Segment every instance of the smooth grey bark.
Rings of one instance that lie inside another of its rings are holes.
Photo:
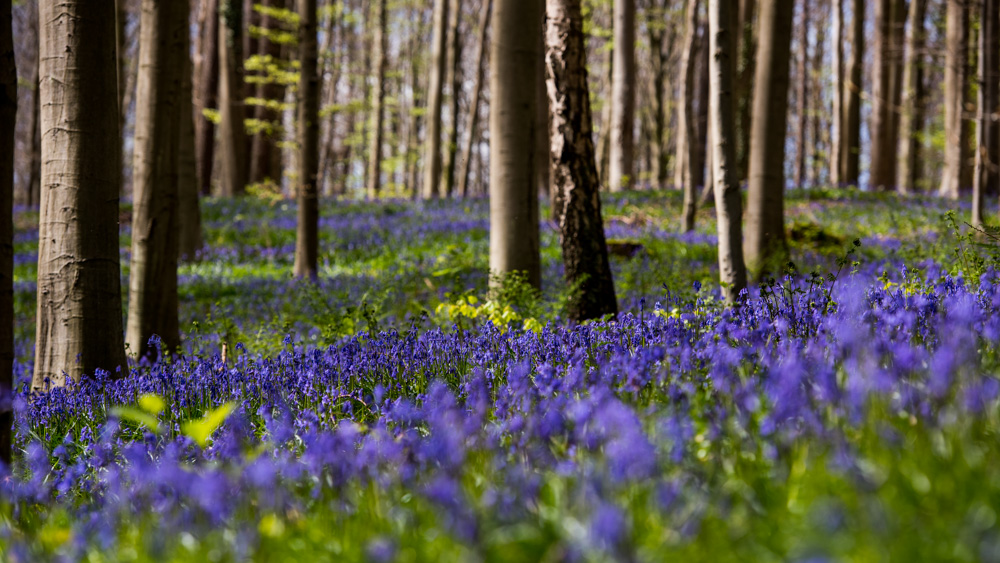
[[[617,305],[604,232],[601,211],[599,178],[597,174],[586,66],[586,56],[580,0],[547,0],[546,55],[548,71],[547,89],[551,114],[551,167],[554,191],[558,192],[558,209],[555,214],[559,228],[566,282],[574,291],[568,303],[568,317],[576,322],[617,314]]]
[[[844,131],[841,137],[841,184],[855,185],[859,184],[860,164],[860,115],[864,46],[864,0],[853,0],[851,41],[852,49],[851,58],[844,86],[845,90],[845,104],[843,116]]]
[[[219,70],[218,101],[220,112],[219,134],[221,154],[222,172],[219,194],[228,197],[244,195],[247,181],[246,153],[247,149],[247,137],[244,124],[245,112],[243,71],[243,27],[242,0],[220,0],[219,11]]]
[[[42,190],[40,207],[35,361],[32,388],[38,391],[65,385],[67,377],[75,380],[100,368],[121,377],[127,373],[123,334],[118,231],[121,150],[117,103],[86,103],[90,100],[115,100],[117,96],[117,73],[114,3],[103,0],[65,0],[59,3],[40,2],[41,117],[42,139]]]
[[[375,36],[373,42],[376,51],[374,57],[376,69],[372,98],[373,104],[371,115],[371,133],[368,158],[368,180],[366,188],[367,197],[373,201],[377,198],[381,190],[381,176],[384,112],[386,89],[386,71],[388,64],[388,40],[386,32],[387,20],[387,0],[377,0],[377,23],[374,27]]]
[[[196,153],[199,191],[203,195],[211,195],[212,175],[215,153],[215,124],[204,115],[205,109],[218,109],[219,69],[219,0],[204,0],[203,8],[201,38],[201,60],[197,75],[197,84],[195,97],[195,149]]]
[[[541,285],[539,241],[539,217],[535,135],[544,134],[543,128],[536,123],[538,63],[544,6],[541,0],[505,0],[494,3],[494,31],[491,38],[490,85],[491,98],[490,111],[490,271],[501,276],[515,272],[522,272],[530,284],[537,288]]]
[[[0,465],[10,467],[12,456],[13,417],[14,310],[13,287],[13,244],[14,154],[17,106],[17,73],[13,40],[12,0],[0,0]],[[34,95],[37,99],[37,90]]]
[[[794,0],[777,0],[761,4],[757,68],[754,84],[753,116],[747,209],[746,216],[747,226],[744,244],[744,256],[748,270],[755,276],[776,270],[787,256],[787,243],[784,231],[784,163],[788,100],[790,49]]]
[[[737,16],[737,24],[738,32],[735,67],[736,82],[733,86],[736,110],[735,125],[738,135],[736,144],[737,180],[741,182],[747,177],[750,151],[750,134],[753,116],[752,111],[753,83],[756,67],[757,26],[756,21],[758,6],[757,0],[739,0],[739,12]]]
[[[317,0],[298,0],[299,24],[299,34],[298,39],[300,67],[298,119],[299,157],[297,200],[298,204],[294,275],[299,278],[316,279],[318,272],[318,228],[319,206],[318,198],[319,124],[319,91],[317,29]]]
[[[945,116],[944,121],[946,143],[944,156],[945,163],[939,195],[952,199],[958,199],[961,187],[965,186],[969,173],[968,124],[963,115],[968,91],[969,66],[968,61],[969,26],[969,8],[966,0],[947,0],[946,56],[944,88],[945,92],[944,101]]]
[[[1000,6],[995,2],[985,0],[979,5],[980,27],[978,46],[978,63],[977,128],[973,193],[972,222],[973,226],[983,226],[984,214],[985,194],[996,193],[1000,176],[1000,136],[996,118],[1000,103],[1000,40]]]
[[[458,193],[463,198],[469,195],[469,184],[473,145],[477,135],[477,129],[479,117],[479,107],[485,68],[485,60],[487,49],[488,28],[492,11],[492,0],[483,0],[479,20],[479,44],[476,57],[476,76],[472,91],[472,98],[470,102],[466,128],[467,134],[465,146],[462,151],[461,168],[458,178]]]
[[[433,37],[431,51],[431,61],[428,88],[428,102],[426,116],[426,136],[424,146],[424,164],[423,195],[424,199],[441,197],[441,179],[442,173],[441,144],[443,89],[446,61],[446,45],[447,33],[446,29],[450,0],[435,0],[433,16]]]
[[[924,127],[925,99],[924,68],[925,55],[924,51],[925,41],[924,23],[926,18],[927,0],[910,0],[907,27],[909,31],[906,44],[900,122],[900,141],[898,167],[899,186],[902,193],[915,192],[922,179],[922,132]]]
[[[830,164],[829,171],[831,184],[835,186],[842,184],[841,163],[844,157],[841,139],[844,134],[844,107],[845,103],[844,74],[844,49],[843,45],[844,37],[843,25],[844,19],[843,6],[844,0],[832,0],[833,68],[833,103],[831,115],[832,119],[830,149]]]
[[[635,180],[634,173],[634,140],[636,67],[635,60],[635,0],[614,0],[613,7],[614,61],[613,65],[610,132],[611,136],[608,184],[612,191],[631,189]]]
[[[714,145],[712,152],[715,203],[717,219],[719,271],[723,295],[728,302],[735,303],[747,283],[747,275],[742,252],[742,203],[738,177],[736,173],[736,158],[732,135],[735,130],[732,95],[732,78],[735,74],[730,52],[732,48],[731,31],[727,27],[732,20],[730,12],[732,8],[728,0],[709,0],[709,48],[712,54],[710,58],[710,123]]]

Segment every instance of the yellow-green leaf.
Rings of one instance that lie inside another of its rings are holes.
[[[183,434],[193,439],[199,446],[204,447],[211,436],[226,419],[235,409],[235,405],[232,402],[228,402],[210,411],[203,417],[199,419],[183,423],[181,428]]]

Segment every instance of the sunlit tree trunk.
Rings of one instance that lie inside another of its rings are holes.
[[[734,74],[734,62],[731,58],[732,41],[729,36],[733,31],[726,28],[732,20],[730,12],[732,6],[728,0],[709,0],[710,93],[710,124],[715,145],[712,151],[715,203],[717,219],[719,269],[723,295],[731,303],[737,300],[741,291],[746,287],[747,279],[742,250],[742,202],[739,184],[735,168],[735,153],[732,138],[734,123],[731,80]]]
[[[539,0],[504,0],[494,3],[494,30],[491,41],[490,84],[491,99],[490,110],[490,271],[500,275],[521,271],[535,288],[540,286],[539,222],[535,135],[545,134],[543,127],[536,123],[537,84],[537,61],[542,55],[538,38],[542,31],[544,4]]]
[[[13,428],[13,372],[14,350],[13,253],[14,154],[17,107],[17,75],[13,39],[12,0],[0,0],[0,464],[9,468],[11,463]]]
[[[423,196],[426,199],[441,197],[440,185],[442,168],[441,143],[443,88],[446,63],[445,45],[447,36],[446,28],[450,0],[435,0],[433,16],[433,37],[431,49],[431,62],[429,71],[428,100],[426,115],[426,137],[424,145],[424,163]]]
[[[860,165],[860,112],[864,47],[864,0],[854,0],[852,6],[852,53],[846,80],[844,84],[845,92],[845,104],[843,117],[844,129],[841,139],[842,146],[841,153],[841,170],[840,179],[842,184],[851,185],[857,185],[859,181]]]
[[[923,129],[925,96],[924,89],[924,55],[925,36],[924,25],[926,14],[927,0],[910,0],[908,23],[909,36],[907,37],[901,106],[899,159],[898,163],[900,191],[905,194],[916,191],[922,178],[922,143],[920,137]]]
[[[374,26],[375,36],[373,43],[376,50],[374,59],[376,67],[374,91],[372,95],[373,105],[371,116],[371,133],[368,160],[368,181],[366,189],[367,197],[373,200],[377,198],[381,190],[381,173],[383,134],[384,110],[384,103],[386,92],[386,72],[388,60],[388,44],[386,32],[387,20],[387,0],[377,0],[378,23]]]
[[[492,11],[492,0],[483,0],[479,20],[479,44],[476,57],[476,76],[472,91],[472,98],[470,102],[466,129],[467,133],[466,142],[462,152],[462,166],[458,179],[459,184],[458,193],[463,198],[469,196],[469,180],[472,157],[472,151],[474,142],[477,137],[477,129],[479,117],[479,109],[485,66],[485,59],[489,24]]]
[[[969,10],[966,0],[947,0],[947,28],[944,91],[945,163],[939,195],[953,199],[957,199],[964,182],[968,175],[968,125],[963,115],[968,89],[968,76]]]
[[[298,186],[297,190],[298,216],[294,271],[295,277],[315,279],[318,273],[318,222],[319,210],[317,178],[318,174],[319,92],[317,33],[317,0],[298,0],[299,24],[299,52],[300,68],[298,117],[299,155]]]
[[[567,316],[576,322],[618,313],[601,213],[599,179],[597,175],[587,79],[586,56],[580,0],[547,0],[546,56],[550,78],[547,84],[552,123],[551,132],[551,158],[554,190],[558,191],[558,209],[555,214],[560,230],[560,237],[567,284],[576,290],[570,297]]]
[[[40,3],[42,182],[39,235],[35,362],[31,388],[40,390],[65,385],[65,376],[74,379],[100,368],[116,374],[118,369],[127,370],[123,338],[118,231],[120,164],[119,116],[116,103],[89,103],[93,100],[117,100],[117,71],[115,36],[115,5],[105,0],[66,0]]]
[[[784,162],[788,99],[790,46],[792,23],[793,0],[775,0],[761,4],[759,42],[757,56],[757,71],[754,83],[754,103],[746,221],[747,225],[744,253],[748,269],[756,276],[778,268],[788,253],[784,230]]]
[[[973,192],[972,225],[981,226],[983,222],[985,194],[996,192],[1000,175],[998,168],[1000,161],[1000,130],[995,120],[1000,104],[1000,46],[1000,7],[996,2],[984,0],[979,6],[980,24],[978,47],[978,84],[977,110],[978,114]]]
[[[635,0],[614,0],[613,5],[614,62],[613,69],[611,104],[611,137],[608,185],[613,192],[632,188],[634,180],[634,149],[635,87],[636,80],[635,61]]]
[[[219,137],[222,154],[222,176],[220,186],[220,195],[230,197],[245,194],[246,182],[246,161],[247,139],[244,123],[245,111],[243,73],[243,29],[242,0],[220,0],[219,15],[220,28],[219,33],[219,76],[218,99],[220,111]]]

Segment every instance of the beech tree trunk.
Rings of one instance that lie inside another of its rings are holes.
[[[30,161],[25,203],[28,207],[33,207],[39,204],[40,196],[41,156],[40,104],[40,88],[39,61],[36,55],[33,77],[34,90],[32,96],[32,108],[30,145]]]
[[[844,160],[842,138],[845,132],[844,112],[845,102],[844,73],[844,49],[843,45],[844,37],[843,25],[844,19],[843,6],[844,0],[832,0],[833,52],[833,77],[834,77],[831,137],[830,148],[830,184],[837,186],[843,182],[841,171],[841,162]]]
[[[797,73],[798,86],[797,93],[797,115],[798,121],[795,142],[796,151],[795,170],[793,183],[796,188],[800,189],[804,187],[806,172],[807,153],[806,144],[807,140],[809,80],[808,76],[809,70],[808,63],[809,59],[808,48],[810,17],[810,0],[802,0],[802,17],[800,21],[798,41],[799,47]]]
[[[245,110],[243,74],[243,29],[242,0],[220,0],[219,15],[219,82],[218,93],[220,113],[219,135],[222,154],[222,175],[219,192],[221,196],[230,197],[244,194],[247,182],[246,161],[247,137],[244,124]]]
[[[41,117],[42,137],[42,189],[40,206],[35,363],[31,388],[44,390],[64,385],[66,376],[75,380],[100,368],[122,377],[127,373],[123,334],[118,231],[121,149],[117,103],[88,103],[94,100],[115,100],[117,96],[117,67],[115,37],[115,5],[105,0],[65,0],[59,3],[40,2]]]
[[[709,0],[709,47],[712,54],[710,58],[710,121],[714,143],[712,160],[718,239],[718,257],[722,292],[728,302],[735,303],[748,282],[742,249],[742,202],[736,168],[736,161],[732,134],[735,129],[734,122],[731,80],[734,73],[734,64],[729,53],[732,47],[731,30],[727,28],[732,19],[730,12],[732,6],[728,0]]]
[[[219,0],[204,0],[203,10],[201,62],[198,74],[197,91],[195,95],[195,136],[199,192],[203,195],[211,196],[212,174],[215,151],[215,124],[204,115],[205,109],[218,109],[219,67]]]
[[[740,36],[737,42],[736,78],[737,83],[733,85],[736,98],[736,130],[738,135],[735,150],[736,150],[737,176],[739,183],[747,177],[750,151],[750,135],[752,120],[753,83],[756,67],[756,55],[757,35],[756,24],[757,0],[739,0],[738,28]]]
[[[368,160],[368,180],[366,189],[368,198],[375,201],[381,190],[381,175],[384,109],[384,103],[386,91],[386,72],[388,61],[388,44],[386,32],[387,20],[387,0],[377,0],[378,21],[375,26],[375,37],[373,42],[376,50],[374,61],[376,66],[372,113],[371,132]]]
[[[460,32],[461,15],[461,0],[449,0],[450,5],[448,38],[446,53],[446,82],[450,91],[449,96],[449,114],[450,120],[444,154],[442,186],[439,192],[451,197],[455,191],[456,162],[458,147],[458,124],[459,104],[462,85],[461,65],[462,49],[462,40]]]
[[[139,77],[137,87],[136,126],[133,170],[134,200],[127,331],[126,343],[137,358],[158,359],[158,350],[147,345],[153,335],[161,337],[163,350],[173,354],[180,346],[178,314],[177,279],[179,220],[178,188],[180,167],[180,135],[182,127],[178,116],[183,115],[183,77],[188,15],[188,2],[160,2],[156,0],[143,0],[140,25]]]
[[[877,0],[875,14],[876,26],[874,58],[872,130],[871,169],[871,186],[877,190],[893,189],[897,186],[896,173],[898,138],[898,123],[899,89],[902,45],[901,37],[902,25],[900,18],[903,8],[901,0]]]
[[[779,269],[787,254],[787,245],[785,237],[783,219],[785,137],[787,122],[790,46],[794,0],[776,0],[761,4],[758,53],[754,95],[754,104],[749,175],[749,190],[747,206],[747,230],[744,248],[744,253],[748,269],[756,276]]]
[[[433,16],[433,36],[428,91],[428,104],[426,114],[426,137],[424,147],[424,164],[423,195],[425,199],[440,197],[442,164],[441,153],[442,106],[444,77],[446,69],[445,45],[447,37],[446,26],[448,20],[449,0],[435,0]]]
[[[469,195],[469,184],[473,145],[477,137],[477,129],[479,117],[479,107],[485,67],[485,58],[489,24],[492,11],[492,0],[483,0],[479,20],[479,44],[476,57],[476,75],[472,91],[472,98],[470,102],[466,128],[467,134],[466,142],[462,152],[462,166],[458,179],[459,184],[458,193],[463,199]]]
[[[927,0],[910,0],[908,23],[909,34],[907,39],[903,83],[903,94],[901,100],[899,160],[898,165],[900,190],[903,194],[916,191],[922,178],[922,147],[921,136],[924,125],[925,88],[924,83],[924,56],[925,34],[924,27],[927,5]]]
[[[179,236],[179,257],[192,262],[203,245],[199,195],[197,179],[197,167],[195,144],[192,62],[189,56],[185,56],[182,61],[184,65],[182,79],[182,94],[180,114],[180,134],[178,190]],[[189,52],[190,36],[184,33],[185,53]]]
[[[558,209],[555,213],[560,230],[560,237],[567,284],[576,290],[571,294],[568,309],[568,317],[576,322],[617,313],[617,304],[602,220],[600,198],[600,182],[597,174],[586,66],[586,56],[580,0],[547,0],[546,56],[549,76],[547,87],[552,118],[551,137],[551,155],[553,187],[558,193]]]
[[[945,163],[939,195],[953,199],[958,199],[960,190],[968,176],[968,125],[963,115],[968,91],[968,76],[969,10],[966,0],[947,0],[947,25],[945,75],[944,85],[945,93],[944,102],[945,118],[944,122],[946,142],[945,147]]]
[[[523,272],[530,284],[538,289],[541,284],[539,242],[538,191],[536,169],[537,148],[534,135],[544,134],[543,126],[536,124],[538,63],[544,6],[541,0],[505,0],[494,3],[494,31],[491,40],[490,87],[491,96],[490,113],[490,271],[501,276],[514,272]]]
[[[860,106],[861,100],[864,47],[864,0],[853,0],[852,11],[852,51],[845,88],[844,129],[841,141],[843,145],[841,151],[841,164],[842,170],[840,176],[841,184],[858,186],[860,169]]]
[[[1000,178],[1000,138],[998,125],[995,120],[1000,104],[1000,48],[1000,7],[995,2],[984,0],[980,5],[980,27],[978,47],[978,82],[977,109],[978,115],[973,192],[972,225],[983,226],[985,194],[996,192]]]
[[[17,107],[17,73],[13,40],[12,0],[0,0],[0,466],[10,467],[12,455],[13,419],[14,306],[13,297],[13,238],[14,154]]]
[[[315,279],[318,273],[318,224],[319,210],[317,178],[318,174],[319,90],[317,35],[317,0],[298,0],[299,22],[299,35],[298,39],[300,66],[298,123],[299,153],[298,187],[297,191],[298,215],[294,271],[295,277]]]
[[[676,115],[677,131],[674,176],[674,185],[684,191],[684,211],[685,221],[684,230],[688,230],[687,221],[689,202],[694,200],[696,187],[692,180],[692,171],[695,167],[696,151],[695,141],[697,137],[694,125],[694,84],[695,80],[698,16],[697,16],[699,0],[687,0],[685,10],[685,34],[684,45],[681,57],[681,81]],[[693,211],[691,221],[693,229]]]
[[[613,13],[614,55],[611,104],[611,137],[608,185],[612,191],[632,189],[634,181],[634,153],[635,89],[636,78],[635,63],[635,0],[613,0]]]

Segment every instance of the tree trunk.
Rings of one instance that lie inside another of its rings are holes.
[[[425,200],[442,196],[440,188],[442,167],[441,150],[441,131],[443,87],[446,68],[445,45],[447,37],[446,26],[448,19],[449,0],[435,0],[433,16],[433,36],[428,91],[428,104],[426,114],[426,137],[424,147],[424,165],[423,196]]]
[[[32,99],[31,136],[29,141],[30,155],[29,173],[25,196],[25,204],[31,208],[39,204],[40,192],[41,160],[40,102],[40,88],[39,61],[36,55],[33,75],[34,79],[32,83],[34,88]]]
[[[386,31],[387,23],[387,0],[377,0],[378,21],[375,27],[375,36],[374,40],[376,72],[374,84],[371,132],[368,160],[368,180],[366,189],[368,198],[375,201],[381,190],[381,174],[384,112],[384,104],[386,89],[386,73],[388,58],[388,43]]]
[[[541,0],[505,0],[494,3],[494,32],[491,39],[490,90],[491,94],[490,115],[491,154],[490,159],[490,271],[501,276],[514,272],[522,272],[533,287],[540,288],[539,218],[536,167],[537,150],[534,135],[543,134],[543,128],[536,123],[538,63],[544,8]]]
[[[691,180],[691,175],[695,158],[695,138],[693,102],[695,77],[698,16],[697,16],[699,0],[687,0],[685,11],[685,37],[680,66],[681,78],[676,116],[677,132],[674,178],[674,186],[683,190],[685,199],[684,208],[685,223],[684,230],[688,230],[687,219],[688,198],[692,196],[696,188]],[[693,212],[691,221],[693,225]]]
[[[614,57],[612,87],[611,132],[609,186],[613,192],[633,188],[634,179],[634,163],[635,81],[635,0],[614,0],[613,8]]]
[[[41,118],[42,136],[42,190],[40,207],[35,362],[31,388],[41,390],[64,385],[66,376],[75,380],[100,368],[123,377],[127,372],[123,335],[118,236],[119,193],[121,152],[117,103],[88,103],[88,100],[115,100],[117,95],[117,75],[114,4],[103,0],[65,0],[59,3],[40,2]]]
[[[652,160],[651,177],[656,189],[664,189],[667,183],[667,140],[666,136],[668,103],[666,98],[668,90],[666,86],[668,72],[668,50],[673,38],[665,42],[665,31],[653,21],[648,21],[646,25],[652,58],[652,75],[653,117],[651,141]],[[655,12],[650,11],[650,18],[663,16],[662,11]]]
[[[179,161],[181,124],[178,116],[183,115],[183,73],[185,69],[187,21],[189,14],[187,2],[160,2],[156,0],[143,0],[140,27],[140,72],[138,77],[134,161],[134,197],[127,333],[126,341],[131,352],[139,358],[157,359],[158,349],[148,347],[148,340],[156,334],[162,339],[163,349],[172,354],[180,345],[178,314],[177,277],[179,221],[178,204]]]
[[[246,185],[246,160],[247,138],[244,123],[245,111],[243,73],[243,31],[242,0],[220,0],[219,17],[219,82],[218,93],[220,113],[220,142],[222,153],[222,177],[219,191],[221,196],[230,197],[244,194]]]
[[[13,373],[14,351],[13,244],[14,155],[17,106],[17,74],[13,38],[12,0],[0,0],[0,466],[7,468],[11,466],[13,429]],[[36,89],[34,97],[39,95]]]
[[[756,22],[757,0],[739,0],[738,28],[740,36],[738,42],[736,68],[737,83],[733,85],[736,97],[735,101],[737,114],[735,123],[739,137],[736,144],[737,181],[741,182],[747,175],[750,151],[750,134],[752,123],[752,107],[753,83],[756,66],[756,45],[757,37]]]
[[[733,43],[728,35],[733,32],[725,28],[732,20],[729,10],[733,7],[728,0],[709,0],[709,45],[712,55],[710,59],[710,121],[714,146],[713,150],[714,188],[717,222],[720,281],[724,297],[730,304],[739,299],[740,293],[746,286],[747,278],[742,252],[741,197],[739,183],[735,168],[736,160],[731,134],[735,129],[734,124],[731,80],[734,73],[734,65],[729,52]]]
[[[458,177],[459,187],[458,192],[463,199],[469,195],[469,179],[473,148],[479,117],[479,104],[484,76],[484,66],[490,17],[492,10],[492,0],[483,0],[479,20],[479,44],[476,57],[476,76],[472,91],[472,99],[470,103],[466,129],[467,133],[467,140],[462,152],[462,167]]]
[[[343,75],[341,58],[343,40],[346,34],[343,29],[343,15],[335,10],[329,12],[324,32],[325,47],[319,51],[327,55],[325,59],[327,66],[322,75],[330,74],[330,78],[324,96],[323,106],[327,107],[336,105],[341,81]],[[334,183],[330,180],[331,170],[335,167],[330,164],[334,159],[334,140],[336,133],[336,112],[330,112],[322,122],[322,138],[320,146],[319,179],[321,187],[320,191],[325,195],[332,195]]]
[[[439,192],[451,197],[455,191],[456,162],[458,145],[458,123],[459,105],[462,82],[461,68],[462,40],[460,32],[461,14],[461,0],[451,0],[448,39],[446,53],[446,82],[450,91],[450,121],[448,133],[448,138],[445,148],[445,159],[443,167],[443,185]]]
[[[551,157],[549,101],[547,91],[547,64],[545,58],[546,47],[545,26],[543,22],[543,30],[539,37],[539,51],[540,55],[537,60],[536,98],[535,123],[540,132],[534,136],[537,155],[535,160],[536,180],[539,196],[553,202],[557,192],[552,190],[551,179]],[[544,9],[545,0],[542,0],[542,4]]]
[[[776,0],[761,4],[759,39],[753,108],[753,118],[749,175],[749,191],[747,207],[747,233],[744,250],[747,267],[756,276],[777,270],[785,260],[787,249],[783,223],[784,201],[784,153],[787,118],[790,46],[793,6],[793,0]]]
[[[984,201],[986,193],[996,193],[1000,177],[998,166],[1000,162],[1000,130],[995,120],[1000,102],[1000,52],[1000,7],[994,2],[984,0],[980,5],[980,27],[978,48],[979,53],[977,110],[978,116],[973,194],[972,225],[983,226]]]
[[[204,115],[204,109],[218,109],[219,69],[220,54],[219,49],[219,0],[204,0],[204,22],[202,26],[201,53],[201,64],[198,75],[197,92],[195,96],[195,136],[199,190],[202,195],[211,196],[212,175],[215,147],[215,124]]]
[[[821,71],[824,67],[826,39],[827,29],[825,23],[830,16],[827,4],[821,3],[818,8],[817,20],[824,24],[817,26],[815,47],[811,59],[811,64],[814,71],[809,73],[811,82],[809,102],[813,139],[810,158],[811,168],[811,183],[814,187],[822,182],[823,171],[828,165],[823,158],[829,159],[829,147],[828,142],[831,123],[825,105],[825,79]]]
[[[420,171],[421,160],[420,155],[421,144],[420,139],[421,130],[424,129],[424,122],[423,113],[419,111],[413,111],[410,116],[411,122],[407,142],[407,160],[406,183],[415,200],[422,192],[419,182],[421,178]],[[418,10],[408,48],[410,64],[409,74],[413,109],[417,110],[423,107],[423,97],[424,93],[421,87],[421,64],[420,47],[425,31],[425,20],[423,16],[423,10]]]
[[[945,112],[945,167],[943,171],[939,195],[957,200],[967,174],[968,162],[968,126],[963,114],[968,90],[968,76],[969,10],[966,0],[947,0],[947,23],[944,108]]]
[[[607,53],[605,87],[601,98],[603,103],[601,113],[600,129],[598,135],[596,151],[597,157],[598,172],[602,187],[606,189],[608,185],[610,162],[611,124],[612,117],[611,88],[613,80],[614,60],[614,54],[613,49]]]
[[[901,65],[901,35],[902,25],[899,18],[904,8],[899,0],[878,0],[875,11],[876,27],[874,52],[873,81],[872,141],[871,158],[871,186],[877,190],[888,190],[896,187],[896,152],[898,145],[898,125],[897,108],[899,104],[899,77]]]
[[[698,47],[700,62],[696,93],[697,109],[694,114],[694,120],[691,125],[689,141],[692,145],[689,149],[690,158],[686,166],[687,170],[683,202],[683,232],[690,232],[694,230],[699,198],[698,190],[706,185],[706,160],[711,157],[709,153],[708,116],[709,90],[709,63],[708,26],[706,20],[702,25],[703,32]]]
[[[841,184],[858,186],[860,169],[859,163],[860,155],[860,94],[862,90],[862,79],[864,48],[864,0],[853,0],[852,11],[852,51],[848,74],[845,84],[844,130],[841,139],[842,146],[841,153],[841,164],[842,170],[840,176]]]
[[[251,108],[253,118],[259,122],[269,122],[275,127],[257,131],[250,139],[249,184],[268,183],[280,185],[282,177],[280,151],[277,147],[278,133],[281,129],[282,111],[268,108],[267,104],[259,104]],[[282,101],[284,97],[284,88],[265,73],[264,81],[256,85],[255,97],[266,102]],[[281,45],[270,40],[265,34],[257,42],[260,55],[277,60],[281,59]],[[261,17],[261,27],[267,30],[276,30],[279,22],[265,11]],[[261,0],[260,4],[267,8],[284,8],[284,2],[280,0]]]
[[[602,220],[600,200],[600,183],[597,175],[586,67],[586,56],[580,0],[547,0],[546,55],[550,79],[546,82],[552,118],[551,139],[551,159],[554,190],[558,192],[559,210],[555,213],[560,230],[560,237],[567,284],[573,289],[568,306],[568,317],[577,322],[617,313],[617,304]]]
[[[844,49],[843,45],[844,35],[843,27],[844,17],[843,6],[844,0],[832,0],[833,18],[833,106],[831,115],[833,122],[831,129],[830,156],[830,184],[837,186],[843,182],[841,171],[841,163],[844,158],[843,147],[841,140],[845,133],[844,112],[845,101],[844,74]]]
[[[179,236],[179,258],[190,261],[195,260],[197,253],[202,247],[202,232],[200,206],[197,179],[197,165],[195,151],[195,139],[193,105],[192,63],[189,55],[181,60],[184,65],[180,117],[178,190]],[[184,33],[185,53],[189,53],[190,36]]]
[[[317,73],[317,0],[298,0],[299,16],[299,35],[298,39],[300,66],[298,124],[299,146],[300,150],[297,193],[298,215],[294,273],[295,277],[315,279],[318,273],[318,218],[319,214],[317,178],[318,174],[319,92],[319,77]]]
[[[903,194],[916,191],[922,178],[921,154],[922,142],[920,137],[923,129],[925,96],[924,91],[924,54],[925,36],[924,25],[928,0],[910,0],[908,23],[909,35],[907,39],[903,83],[903,93],[901,102],[899,159],[898,164],[900,190]]]
[[[806,171],[806,150],[808,118],[808,105],[807,101],[809,93],[808,85],[809,61],[808,53],[810,6],[809,0],[802,0],[801,18],[798,31],[799,55],[797,71],[798,88],[797,93],[797,116],[798,120],[795,143],[796,150],[795,171],[793,185],[801,190],[804,186]]]

